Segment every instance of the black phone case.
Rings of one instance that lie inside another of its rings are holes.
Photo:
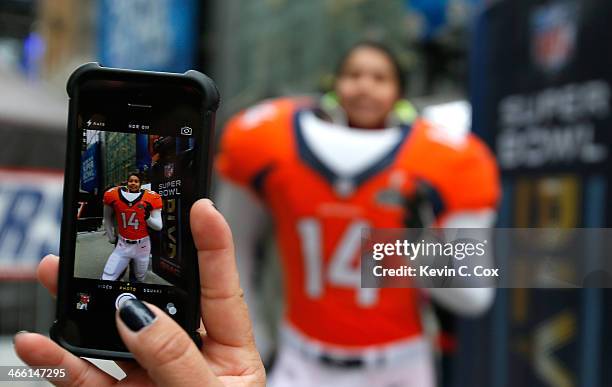
[[[208,197],[210,193],[211,174],[214,143],[215,114],[220,102],[219,92],[214,82],[207,76],[195,70],[189,70],[183,74],[132,70],[103,67],[94,61],[82,65],[73,71],[67,82],[67,93],[69,97],[68,128],[63,197],[63,213],[61,225],[60,256],[74,256],[74,248],[76,240],[76,223],[72,215],[77,211],[75,198],[77,194],[73,184],[66,184],[79,179],[79,160],[75,160],[75,155],[73,151],[78,144],[77,111],[78,86],[84,81],[96,77],[105,79],[130,80],[135,78],[158,79],[165,82],[179,81],[183,83],[188,82],[203,94],[203,111],[205,112],[203,128],[200,134],[200,144],[208,144],[208,149],[201,148],[195,159],[195,167],[197,172],[195,188],[196,199]],[[65,349],[78,356],[116,360],[134,359],[132,353],[85,348],[71,345],[61,336],[59,327],[62,323],[62,314],[68,301],[69,285],[68,281],[72,276],[69,266],[60,260],[56,314],[56,319],[50,330],[50,337]],[[188,332],[198,347],[202,344],[198,331],[200,319],[199,297],[194,297],[193,315],[186,323]],[[191,279],[195,284],[195,288],[199,290],[199,271],[195,270]]]

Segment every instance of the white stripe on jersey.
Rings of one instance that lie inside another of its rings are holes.
[[[315,116],[312,112],[307,111],[300,114],[300,121],[305,141],[314,154],[335,173],[340,176],[348,177],[356,175],[365,170],[378,161],[393,149],[401,139],[401,130],[397,127],[386,128],[374,130],[366,129],[349,128],[327,122]]]
[[[119,191],[122,196],[127,200],[130,202],[134,201],[141,193],[141,191],[137,192],[131,192],[120,189]]]

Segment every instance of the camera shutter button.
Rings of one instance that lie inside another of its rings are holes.
[[[120,309],[123,303],[130,299],[136,299],[136,296],[131,293],[122,293],[116,298],[115,305],[117,310]]]

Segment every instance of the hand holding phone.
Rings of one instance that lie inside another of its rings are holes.
[[[124,362],[118,363],[127,375],[125,381],[146,385],[150,384],[174,386],[187,385],[221,386],[228,381],[245,386],[265,386],[265,372],[254,342],[247,308],[240,289],[231,233],[227,224],[221,215],[208,200],[200,200],[191,209],[191,227],[200,265],[199,277],[205,291],[194,297],[201,306],[201,317],[206,333],[202,335],[203,346],[199,350],[181,327],[159,308],[148,305],[151,315],[136,302],[127,303],[116,316],[119,333],[139,364]],[[116,380],[85,360],[76,357],[43,335],[31,333],[20,333],[15,338],[15,348],[21,359],[31,366],[54,366],[66,369],[67,379],[61,382],[66,385],[89,385],[104,386],[115,384]],[[48,256],[39,264],[38,275],[40,282],[54,295],[57,289],[59,258],[54,256]],[[123,319],[131,320],[127,325]]]

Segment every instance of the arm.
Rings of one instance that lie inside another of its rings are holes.
[[[493,303],[495,292],[495,288],[425,288],[423,290],[442,306],[451,311],[460,315],[469,316],[477,316],[487,311]],[[477,228],[488,229],[492,227],[495,221],[496,215],[494,209],[484,209],[477,211],[465,211],[457,212],[448,216],[441,225],[442,228]],[[490,266],[492,257],[485,254],[482,258],[482,264],[486,266]]]
[[[445,146],[437,149],[435,143],[431,143],[431,147],[450,156],[448,162],[440,162],[437,174],[432,174],[430,182],[434,191],[430,201],[431,208],[438,220],[437,227],[444,228],[464,229],[475,228],[480,238],[489,239],[496,216],[495,210],[501,194],[499,176],[494,157],[484,143],[469,134],[459,148]],[[493,287],[473,288],[464,288],[464,283],[457,277],[455,281],[451,281],[450,288],[437,288],[425,289],[440,305],[455,313],[468,316],[474,316],[484,313],[493,303],[495,292]],[[488,248],[488,253],[471,259],[471,265],[478,264],[490,267],[493,263],[492,249]],[[485,286],[490,286],[488,282],[479,282]],[[453,257],[452,261],[455,266],[457,262]]]
[[[110,243],[115,245],[117,238],[113,221],[114,209],[109,205],[104,205],[103,212],[103,221],[105,232]]]
[[[156,231],[160,231],[163,227],[163,223],[161,213],[161,209],[155,209],[150,212],[149,216],[146,220],[147,226]]]
[[[273,343],[267,328],[261,309],[261,298],[255,283],[255,268],[257,245],[266,234],[269,222],[268,215],[261,203],[248,191],[220,177],[215,197],[216,206],[225,217],[232,230],[240,282],[246,302],[250,310],[257,347],[263,359],[269,358],[273,349]]]

